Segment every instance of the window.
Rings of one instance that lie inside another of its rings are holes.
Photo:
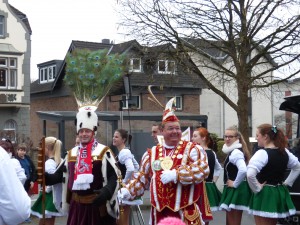
[[[175,73],[175,61],[163,60],[159,60],[158,63],[158,73],[161,74],[168,74]]]
[[[4,16],[0,15],[0,37],[4,37],[4,32],[5,20]]]
[[[141,72],[141,59],[139,58],[131,58],[130,61],[130,66],[129,71],[132,72]]]
[[[125,94],[123,97],[122,95],[123,109],[135,108],[133,109],[139,109],[141,108],[140,103],[140,96],[131,96],[131,99],[126,99],[126,98]]]
[[[54,80],[56,76],[56,66],[54,65],[55,66],[44,67],[39,69],[39,73],[40,83],[45,83],[54,81]]]
[[[175,103],[176,110],[182,110],[182,96],[176,96],[175,99],[176,102]],[[174,97],[167,97],[167,101],[168,101],[172,98]]]
[[[10,119],[11,120],[7,120],[4,125],[4,129],[6,138],[10,140],[11,140],[14,144],[16,140],[16,136],[17,124],[14,120]]]
[[[0,88],[16,88],[17,86],[17,59],[15,58],[11,58],[7,57],[9,58],[0,58]]]

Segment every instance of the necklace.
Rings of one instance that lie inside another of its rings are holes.
[[[183,143],[183,141],[180,141],[177,146],[177,147],[172,150],[167,156],[166,151],[167,150],[160,145],[159,150],[159,155],[160,165],[163,170],[170,170],[172,168],[173,164],[173,159],[175,159],[176,158],[179,151],[180,150]]]

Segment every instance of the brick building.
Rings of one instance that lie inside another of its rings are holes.
[[[198,126],[207,122],[207,117],[199,115],[200,109],[200,96],[203,85],[202,81],[192,73],[184,71],[176,61],[170,55],[166,54],[173,47],[169,45],[164,45],[152,47],[142,46],[135,40],[118,44],[114,44],[105,38],[101,43],[96,43],[77,41],[72,41],[68,51],[71,52],[76,48],[93,50],[108,49],[111,54],[118,53],[126,53],[130,60],[129,70],[125,77],[129,77],[130,88],[124,88],[129,81],[122,82],[114,88],[110,94],[100,104],[97,111],[100,125],[97,139],[102,143],[109,145],[111,144],[113,130],[121,127],[130,131],[133,136],[133,142],[131,147],[135,153],[140,156],[145,149],[153,145],[152,139],[150,133],[152,124],[156,121],[161,121],[162,113],[163,109],[159,107],[147,98],[151,96],[147,90],[148,85],[153,85],[152,91],[159,101],[164,104],[172,97],[176,96],[176,103],[177,113],[183,128]],[[75,130],[74,121],[77,110],[77,105],[74,97],[67,86],[63,82],[66,64],[65,60],[54,60],[38,64],[39,72],[39,79],[31,84],[31,112],[30,119],[32,127],[32,132],[31,136],[35,145],[43,135],[60,137],[64,143],[65,149],[71,148],[74,144],[75,140]]]

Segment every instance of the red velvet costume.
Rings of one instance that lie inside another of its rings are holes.
[[[201,182],[208,176],[209,170],[205,153],[201,147],[191,142],[180,141],[175,150],[165,148],[160,145],[155,146],[143,155],[140,173],[135,175],[136,179],[131,181],[127,186],[132,197],[143,195],[144,189],[148,187],[148,183],[150,179],[151,204],[152,206],[151,213],[151,224],[156,225],[163,217],[170,216],[181,218],[187,224],[202,224],[201,213],[196,203],[199,199],[201,194]],[[166,155],[172,157],[173,165],[169,170],[176,169],[177,175],[177,181],[164,184],[161,181],[160,177],[163,171],[163,169],[156,166],[164,160],[161,153],[163,147]]]

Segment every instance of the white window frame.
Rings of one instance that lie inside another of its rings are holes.
[[[8,138],[13,142],[11,143],[15,143],[16,139],[17,128],[17,124],[15,120],[11,119],[10,119],[6,121],[5,120],[4,127],[4,131],[13,131],[11,132],[15,135],[8,137],[6,138]]]
[[[134,109],[141,109],[141,96],[139,95],[133,95],[132,94],[131,99],[127,99],[126,96],[127,95],[123,95],[122,97],[123,105],[122,109],[129,109],[133,107],[129,107],[130,102],[136,102],[138,104],[136,108],[135,106]]]
[[[50,65],[52,66],[43,67],[39,68],[39,77],[40,83],[44,83],[53,82],[55,80],[56,74],[56,65]]]
[[[0,69],[5,71],[4,77],[5,81],[5,85],[0,86],[0,89],[16,89],[17,87],[17,76],[18,72],[17,67],[17,58],[13,57],[1,57],[0,55],[0,62],[4,62],[1,64],[0,65]]]
[[[130,62],[129,72],[141,72],[142,68],[141,62],[141,58],[132,58],[131,57]],[[134,63],[136,60],[137,62],[136,64]],[[135,65],[136,67],[136,68],[134,67]]]
[[[183,108],[183,100],[182,96],[175,96],[175,98],[175,102],[176,100],[175,104],[176,110],[182,110]],[[174,97],[174,96],[171,96],[167,97],[167,102],[172,98]]]
[[[175,61],[171,60],[158,60],[158,65],[157,69],[159,74],[174,74],[175,72],[175,65],[176,67]],[[162,70],[160,69],[160,65],[163,64],[164,64],[163,67],[164,65],[164,69]],[[170,66],[168,65],[173,64],[173,68],[171,71],[169,68]]]

